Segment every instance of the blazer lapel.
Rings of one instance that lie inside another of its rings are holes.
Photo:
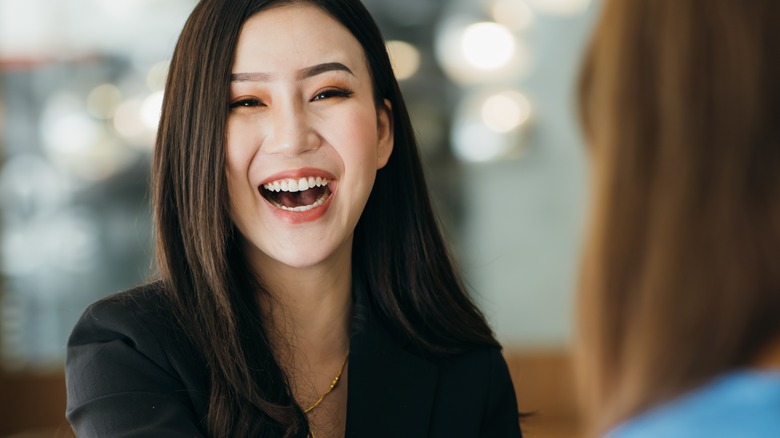
[[[404,349],[402,343],[392,336],[373,312],[362,282],[352,281],[355,298],[348,376],[347,425],[346,438],[383,437],[425,438],[428,434],[429,423],[435,396],[438,374],[438,367],[427,360]]]

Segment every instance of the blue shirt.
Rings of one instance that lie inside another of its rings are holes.
[[[716,379],[712,382],[675,400],[630,419],[606,435],[607,438],[674,438],[723,437],[780,438],[780,372],[766,372],[741,370],[732,372]]]

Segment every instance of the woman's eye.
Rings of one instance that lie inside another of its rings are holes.
[[[242,99],[237,101],[230,104],[229,107],[231,109],[242,107],[252,107],[261,106],[263,105],[261,101],[257,99]]]
[[[340,98],[346,98],[352,95],[354,93],[350,90],[338,89],[327,89],[316,94],[312,99],[312,101],[316,101],[335,97]]]

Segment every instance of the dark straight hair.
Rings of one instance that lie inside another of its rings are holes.
[[[255,293],[262,292],[262,280],[252,276],[238,245],[238,232],[230,220],[225,165],[226,122],[228,115],[229,87],[235,48],[243,23],[252,15],[272,7],[301,3],[313,4],[325,10],[350,31],[364,48],[378,106],[387,98],[392,105],[395,146],[388,163],[379,172],[372,192],[354,233],[353,266],[368,283],[371,301],[384,323],[427,355],[451,355],[479,346],[498,346],[493,333],[468,295],[453,266],[429,200],[411,123],[379,30],[365,7],[357,0],[200,0],[182,31],[171,62],[153,164],[153,204],[157,229],[156,246],[159,273],[179,324],[208,367],[211,397],[203,428],[212,436],[294,437],[308,435],[307,419],[295,402],[285,375],[272,354],[260,317]]]

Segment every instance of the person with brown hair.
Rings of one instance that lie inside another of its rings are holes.
[[[780,437],[780,149],[780,3],[775,0],[606,0],[580,78],[580,111],[592,159],[593,201],[578,300],[578,366],[585,417],[593,434],[609,433],[612,438],[643,437]]]
[[[457,275],[430,205],[412,126],[378,28],[359,0],[200,0],[183,29],[171,62],[153,161],[152,187],[159,280],[92,304],[77,324],[69,341],[66,369],[68,396],[67,417],[79,437],[147,436],[276,437],[520,437],[515,392],[497,340]]]

